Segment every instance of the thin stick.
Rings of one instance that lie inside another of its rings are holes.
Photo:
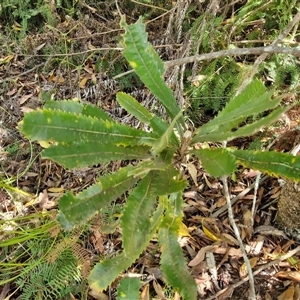
[[[230,204],[231,206],[235,204],[238,200],[250,192],[255,186],[255,182],[249,186],[249,187],[242,191],[242,192],[232,199],[231,200]],[[212,217],[218,218],[217,217],[228,209],[228,205],[227,204],[223,206],[218,210],[212,214]],[[269,177],[267,174],[260,179],[260,184],[267,180]]]
[[[251,221],[251,227],[253,227],[254,223],[255,216],[256,212],[256,207],[257,195],[260,181],[262,173],[260,172],[258,172],[258,173],[255,180],[254,191],[254,195],[252,204]]]
[[[229,192],[227,178],[227,176],[222,176],[222,179],[224,187],[224,193],[227,201],[228,211],[228,215],[229,221],[233,229],[238,242],[240,248],[242,252],[244,261],[246,265],[248,273],[250,289],[249,299],[254,300],[256,300],[254,280],[252,269],[246,252],[237,226],[234,220],[233,211],[231,205],[230,197]]]
[[[32,72],[36,69],[44,65],[44,63],[40,63],[42,64],[39,64],[28,70],[21,73],[17,75],[12,76],[8,78],[6,78],[2,80],[0,80],[0,84],[5,82],[8,81],[12,80],[19,77],[23,76]]]
[[[289,251],[287,254],[283,255],[278,259],[270,262],[266,264],[261,266],[256,270],[253,273],[254,276],[258,275],[258,274],[264,270],[273,266],[291,257],[300,251],[300,246],[299,246],[293,250]],[[210,297],[206,298],[206,300],[212,300],[219,297],[221,295],[226,291],[229,289],[233,289],[241,285],[249,280],[249,277],[247,276],[241,280],[216,293],[216,294]]]
[[[293,55],[300,58],[300,50],[295,48],[279,47],[268,46],[264,47],[244,48],[238,48],[202,54],[189,57],[185,57],[178,59],[173,60],[164,62],[165,69],[172,67],[189,63],[193,63],[199,61],[209,60],[216,59],[224,57],[230,57],[248,55],[271,54],[277,53]],[[126,72],[119,74],[115,77],[119,78],[123,76],[127,75],[135,70],[131,70]],[[92,51],[96,51],[100,49],[95,49]],[[71,54],[76,56],[76,53]]]
[[[266,53],[261,54],[255,61],[247,75],[236,93],[237,96],[248,84],[249,84],[256,73],[260,64],[268,57],[269,53],[264,52]],[[300,20],[300,10],[294,17],[291,21],[286,27],[271,44],[270,48],[271,47],[275,47],[276,48],[279,43],[284,39],[293,28]]]
[[[271,54],[278,53],[293,55],[300,58],[300,50],[295,48],[291,48],[275,46],[266,46],[264,47],[242,48],[238,48],[202,54],[197,55],[189,57],[186,57],[165,62],[165,67],[168,68],[173,66],[196,62],[199,61],[216,59],[224,57],[240,56],[247,55]]]

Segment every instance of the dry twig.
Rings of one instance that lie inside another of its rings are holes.
[[[222,180],[224,187],[224,192],[227,203],[228,209],[228,215],[229,221],[234,231],[236,239],[237,239],[238,243],[243,255],[243,258],[247,268],[249,281],[250,289],[249,299],[254,300],[256,300],[255,292],[254,279],[251,266],[244,246],[237,226],[234,220],[233,211],[231,205],[230,197],[229,192],[227,180],[227,176],[222,176]]]

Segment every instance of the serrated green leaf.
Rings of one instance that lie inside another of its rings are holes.
[[[139,163],[139,165],[134,168],[135,169],[131,171],[127,174],[133,176],[142,176],[150,172],[151,171],[165,171],[172,167],[172,159],[174,155],[175,151],[175,149],[167,149],[163,151],[159,154],[159,155],[150,160],[145,160]],[[178,173],[176,172],[175,172],[174,176]]]
[[[281,153],[273,151],[265,151],[267,152],[244,150],[239,150],[229,149],[230,153],[238,160],[238,162],[244,166],[264,172],[269,174],[272,176],[283,176],[289,179],[296,181],[300,181],[300,156],[294,156],[288,153]]]
[[[123,36],[123,43],[124,47],[123,54],[124,56],[140,78],[151,91],[161,102],[164,106],[169,116],[173,119],[181,111],[175,99],[172,91],[166,84],[163,79],[164,65],[158,54],[157,54],[152,46],[147,40],[147,34],[145,30],[145,26],[142,22],[141,17],[135,24],[127,25],[124,16],[121,20],[121,26],[125,29],[125,33]],[[180,121],[183,126],[185,125],[182,117]]]
[[[113,144],[107,143],[84,141],[76,143],[67,145],[62,145],[52,146],[44,150],[42,154],[42,158],[49,158],[57,162],[67,168],[83,167],[95,165],[100,163],[109,162],[113,160],[132,160],[136,159],[139,160],[153,157],[150,153],[150,147],[146,146],[138,146],[128,147],[118,146]]]
[[[88,281],[91,289],[96,291],[101,292],[107,288],[117,277],[122,271],[126,269],[135,261],[125,256],[123,252],[119,256],[109,259],[97,264],[93,269],[88,277]]]
[[[151,172],[143,178],[134,189],[129,196],[122,214],[120,221],[122,228],[122,238],[123,242],[122,244],[125,252],[127,256],[132,256],[137,257],[144,249],[147,245],[150,239],[149,233],[151,233],[150,218],[154,212],[157,201],[156,196],[150,194],[154,174],[155,173]]]
[[[177,116],[173,119],[171,123],[167,129],[156,141],[152,143],[152,148],[154,153],[157,154],[161,153],[164,150],[169,146],[174,127],[178,119],[182,116],[182,112],[179,112]]]
[[[112,123],[105,120],[101,120],[87,116],[68,113],[63,111],[49,110],[41,110],[27,113],[24,118],[21,130],[25,136],[32,140],[51,141],[65,143],[69,143],[83,141],[108,142],[113,143],[130,146],[149,143],[155,140],[154,135],[143,131],[120,124]]]
[[[100,292],[108,287],[115,278],[121,273],[129,267],[138,257],[140,253],[142,248],[146,247],[147,244],[152,235],[156,232],[161,222],[164,210],[163,201],[160,201],[157,206],[152,216],[149,217],[150,225],[147,236],[144,237],[143,245],[139,245],[139,251],[135,250],[127,255],[126,255],[124,251],[121,255],[112,259],[107,259],[96,265],[92,271],[88,279],[92,289]]]
[[[249,117],[257,115],[267,110],[275,108],[281,100],[280,98],[272,99],[272,91],[268,92],[262,83],[258,80],[254,80],[237,96],[231,100],[229,102],[225,107],[214,119],[197,129],[192,143],[203,141],[224,141],[232,139],[231,136],[233,136],[232,132],[239,128],[241,123]],[[247,127],[247,131],[253,130],[253,126]],[[236,137],[238,133],[235,131],[234,136]],[[222,139],[222,134],[226,135]]]
[[[128,112],[134,116],[141,122],[147,124],[149,124],[151,119],[153,117],[151,113],[134,98],[130,95],[122,92],[118,92],[120,93],[117,93],[116,98],[120,105]]]
[[[236,168],[236,161],[234,157],[225,149],[221,148],[215,148],[217,149],[210,148],[212,149],[203,149],[193,150],[192,154],[194,154],[200,159],[203,166],[206,171],[211,175],[215,177],[224,176],[224,175],[228,175],[234,172]]]
[[[229,113],[233,111],[247,103],[251,102],[254,99],[256,99],[262,95],[266,93],[266,88],[263,83],[259,80],[255,79],[250,82],[240,94],[229,101],[224,108],[218,115],[221,116],[225,116]]]
[[[59,110],[71,113],[75,113],[80,114],[87,116],[94,117],[100,120],[104,120],[109,121],[113,123],[115,120],[108,115],[108,114],[98,107],[94,105],[86,104],[82,104],[82,103],[70,100],[61,100],[57,101],[51,100],[52,101],[47,101],[45,105],[44,104],[44,109],[53,110]]]
[[[155,171],[155,175],[153,180],[153,184],[152,188],[151,193],[155,195],[167,195],[181,191],[183,191],[187,186],[187,181],[184,179],[174,179],[176,178],[180,178],[180,172],[172,166],[171,166],[165,170],[161,171]]]
[[[139,279],[137,278],[132,278],[126,277],[122,279],[121,280],[117,289],[117,299],[120,300],[138,300],[140,299],[139,290],[141,286],[141,283]]]
[[[168,124],[166,123],[160,118],[154,115],[153,115],[134,98],[128,94],[122,93],[121,92],[117,94],[117,100],[124,109],[134,116],[141,122],[145,124],[149,124],[153,130],[155,132],[160,136],[166,132],[168,128]],[[175,135],[173,132],[170,138],[172,144],[177,145],[178,145],[178,140]]]
[[[55,110],[59,110],[71,113],[75,113],[79,114],[82,112],[84,105],[81,103],[75,101],[69,100],[60,100],[54,101],[56,100],[50,100],[52,101],[47,101],[44,106],[44,109]]]
[[[271,92],[268,92],[253,100],[232,111],[225,115],[218,116],[201,127],[196,131],[196,135],[192,142],[198,141],[206,138],[210,135],[218,133],[226,133],[234,129],[239,126],[242,121],[246,120],[246,118],[256,115],[265,111],[269,109],[275,108],[282,99],[271,99]]]
[[[195,282],[192,278],[190,274],[186,265],[186,261],[183,254],[182,250],[178,243],[178,231],[179,225],[174,223],[170,226],[165,226],[160,228],[158,237],[159,243],[161,247],[161,267],[162,271],[166,278],[168,282],[173,288],[177,289],[180,294],[184,299],[189,300],[197,300],[197,288]],[[168,224],[169,220],[165,223]]]
[[[239,137],[249,136],[259,131],[264,127],[270,126],[272,124],[285,112],[291,108],[289,107],[280,107],[272,112],[267,116],[259,119],[250,124],[245,125],[240,127],[236,130],[231,132],[222,132],[221,130],[217,132],[209,133],[205,135],[198,135],[194,138],[193,143],[198,142],[218,142],[229,141]]]
[[[70,191],[62,196],[59,201],[59,210],[58,219],[62,227],[66,230],[70,230],[74,226],[79,224],[86,220],[90,217],[95,214],[95,212],[104,207],[110,205],[110,203],[125,192],[137,182],[139,179],[128,175],[128,172],[132,170],[132,165],[119,170],[115,173],[104,176],[101,177],[99,182],[93,185],[75,196]]]
[[[117,122],[104,111],[98,107],[94,105],[85,104],[83,108],[82,113],[83,115],[92,117],[96,118],[100,120],[103,120],[108,121],[112,123],[116,123]]]

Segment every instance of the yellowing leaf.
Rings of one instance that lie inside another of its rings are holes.
[[[245,263],[244,262],[240,268],[239,273],[241,278],[243,278],[247,276],[248,275],[248,271]],[[252,269],[253,268],[256,266],[258,259],[258,257],[254,257],[250,259],[249,260],[250,263]]]
[[[190,237],[189,231],[186,225],[182,222],[179,224],[179,227],[178,232],[179,236],[186,236]]]
[[[43,148],[49,148],[50,147],[50,143],[47,141],[39,141],[40,146]]]
[[[85,77],[80,81],[79,86],[80,88],[84,89],[88,79],[89,78]]]
[[[221,241],[221,238],[217,236],[217,234],[213,232],[209,229],[208,228],[208,227],[204,225],[204,222],[202,222],[202,227],[203,231],[207,237],[214,241]]]
[[[62,188],[57,187],[55,188],[54,186],[53,188],[49,188],[48,191],[53,193],[57,193],[64,192],[64,189]]]
[[[5,58],[0,58],[0,65],[5,63],[9,63],[14,57],[14,55],[9,55],[7,56],[3,57]]]
[[[280,300],[294,300],[294,295],[295,291],[294,286],[292,283],[287,290],[280,295],[277,299]]]

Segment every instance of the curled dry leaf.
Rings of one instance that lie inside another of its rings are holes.
[[[194,259],[190,261],[188,265],[192,267],[193,267],[199,264],[204,260],[206,252],[209,251],[213,250],[215,248],[219,246],[213,245],[208,245],[210,246],[203,247],[200,249]]]

